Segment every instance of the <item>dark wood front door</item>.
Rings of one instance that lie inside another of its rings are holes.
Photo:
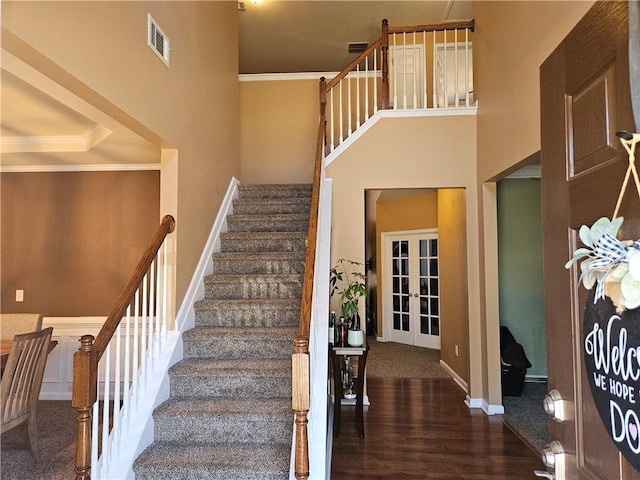
[[[619,130],[635,131],[630,98],[628,56],[628,14],[626,2],[598,2],[544,63],[541,68],[541,139],[545,302],[548,357],[549,388],[557,390],[568,408],[568,413],[561,422],[551,421],[550,437],[561,444],[564,450],[564,472],[558,472],[557,478],[572,479],[639,480],[640,475],[622,456],[609,436],[596,409],[588,382],[583,355],[583,316],[587,292],[579,281],[580,269],[569,271],[563,267],[579,243],[578,232],[581,225],[592,225],[599,217],[612,217],[628,163],[628,156],[616,135]],[[620,214],[625,217],[623,238],[640,239],[638,194],[631,183],[624,200]]]

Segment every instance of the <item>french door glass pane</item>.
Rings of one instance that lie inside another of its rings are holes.
[[[440,326],[438,317],[431,317],[431,334],[437,336],[439,336],[440,331],[439,333]]]
[[[420,319],[420,332],[423,334],[429,334],[429,317],[425,316],[421,316]]]
[[[438,243],[437,239],[423,239],[419,241],[420,263],[420,278],[419,283],[420,305],[420,330],[422,334],[438,336],[440,331],[439,318],[439,291],[438,270]]]
[[[437,276],[438,274],[438,265],[437,258],[433,258],[429,260],[429,274],[432,276]]]
[[[402,330],[407,332],[410,331],[410,318],[409,314],[403,314],[402,317]]]
[[[433,258],[438,256],[438,240],[436,239],[430,239],[429,242],[429,246],[430,254]]]

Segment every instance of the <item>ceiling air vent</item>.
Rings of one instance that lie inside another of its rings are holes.
[[[369,43],[365,42],[349,42],[348,45],[348,53],[360,53],[364,52],[367,48]]]
[[[148,14],[148,45],[165,64],[168,68],[169,64],[169,58],[170,44],[169,39],[150,14]]]

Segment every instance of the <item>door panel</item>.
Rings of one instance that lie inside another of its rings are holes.
[[[437,232],[421,233],[388,234],[384,236],[385,262],[385,281],[382,285],[388,285],[383,303],[386,340],[435,349],[440,349],[440,321],[438,247]]]
[[[405,46],[400,45],[389,47],[389,62],[391,70],[389,75],[390,103],[392,107],[399,108],[426,108],[423,104],[423,90],[424,80],[423,76],[424,70],[423,66],[424,52],[422,45],[409,45]]]
[[[559,440],[567,453],[565,479],[636,480],[640,477],[619,453],[606,431],[594,404],[585,370],[582,350],[583,336],[583,314],[587,292],[581,285],[579,270],[566,271],[563,266],[579,243],[577,231],[582,224],[590,225],[603,216],[611,218],[627,166],[627,155],[614,133],[619,130],[634,130],[629,93],[627,42],[628,28],[626,2],[598,2],[541,67],[542,183],[545,307],[548,358],[549,388],[558,390],[563,398],[574,406],[574,419],[550,424],[551,440]],[[629,190],[620,213],[625,217],[624,238],[639,238],[638,221],[640,211],[635,190]]]

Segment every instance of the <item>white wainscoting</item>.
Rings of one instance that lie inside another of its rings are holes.
[[[49,355],[47,360],[40,397],[41,400],[71,400],[73,369],[73,355],[78,350],[80,337],[87,334],[97,335],[107,317],[43,317],[43,328],[53,327],[52,340],[57,340],[58,344]]]

